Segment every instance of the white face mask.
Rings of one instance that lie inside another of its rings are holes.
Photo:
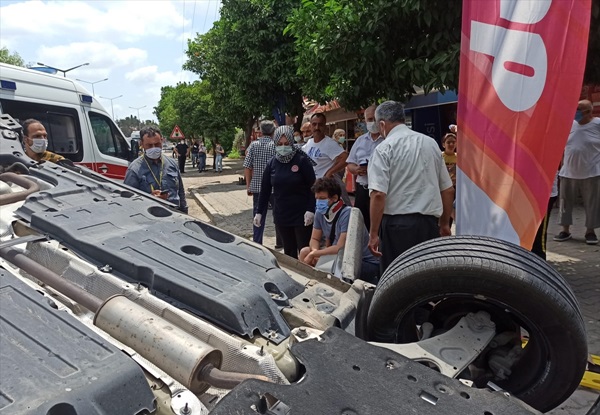
[[[30,147],[32,151],[38,154],[41,154],[45,152],[47,148],[47,144],[48,144],[47,140],[42,138],[34,138],[32,139],[33,143]]]
[[[160,156],[161,158],[162,150],[163,149],[156,147],[151,147],[153,148],[146,149],[145,152],[146,156],[151,159],[158,159]]]
[[[368,132],[373,133],[378,133],[380,132],[379,125],[375,122],[368,122],[366,123]]]

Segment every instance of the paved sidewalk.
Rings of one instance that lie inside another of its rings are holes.
[[[548,262],[558,270],[570,284],[580,303],[587,330],[589,354],[600,355],[600,245],[592,246],[584,244],[584,212],[580,206],[574,213],[574,226],[570,229],[574,239],[560,243],[552,240],[552,236],[561,231],[557,221],[557,208],[553,211],[549,227],[547,248],[548,252]],[[190,193],[190,214],[204,220],[209,220],[223,229],[250,240],[252,236],[252,197],[246,194],[245,185],[239,185],[238,179],[243,176],[242,160],[233,160],[225,159],[222,175],[211,171],[198,173],[188,164],[183,179],[185,187]],[[580,388],[564,404],[548,413],[554,415],[585,415],[597,397],[597,391]],[[272,215],[268,214],[264,237],[264,245],[273,249],[275,241]],[[212,166],[212,158],[208,158],[206,166]],[[202,210],[192,204],[195,198]]]

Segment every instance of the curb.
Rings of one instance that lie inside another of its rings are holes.
[[[216,224],[221,221],[222,218],[218,211],[199,193],[195,190],[191,191],[192,196],[208,217],[212,224]]]

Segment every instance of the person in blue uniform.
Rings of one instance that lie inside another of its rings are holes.
[[[133,161],[129,166],[126,173],[124,181],[125,184],[168,201],[177,205],[180,211],[187,214],[188,208],[181,176],[176,161],[170,158],[162,156],[162,137],[159,131],[153,128],[149,127],[143,129],[140,133],[140,144],[144,151],[144,154]]]
[[[294,145],[293,126],[280,126],[274,132],[275,156],[266,164],[261,183],[257,213],[254,217],[254,226],[261,226],[262,216],[266,213],[271,193],[273,194],[273,212],[274,222],[281,237],[285,254],[294,258],[298,258],[299,249],[309,244],[314,217],[315,203],[314,194],[311,189],[315,181],[315,175],[312,161],[298,146]]]

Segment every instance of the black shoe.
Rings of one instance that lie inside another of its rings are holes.
[[[275,245],[274,249],[276,250],[281,249],[283,249],[283,246],[281,245]]]
[[[554,236],[553,239],[555,241],[561,242],[569,240],[572,236],[571,233],[565,232],[566,231],[561,231],[558,235]]]
[[[594,232],[590,232],[590,233],[585,234],[585,240],[586,244],[590,245],[594,245],[598,244],[598,239]]]

